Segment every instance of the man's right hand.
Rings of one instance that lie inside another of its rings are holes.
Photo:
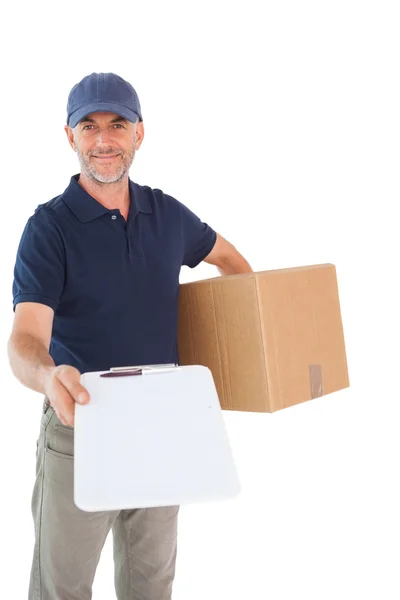
[[[84,386],[81,385],[80,380],[81,375],[78,369],[69,365],[60,365],[51,369],[45,380],[44,387],[45,393],[59,420],[65,425],[73,427],[74,425],[75,403],[84,404],[88,403],[90,399],[89,393]]]

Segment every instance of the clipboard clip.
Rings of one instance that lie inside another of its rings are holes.
[[[167,364],[134,366],[122,367],[115,367],[111,368],[108,372],[100,374],[100,377],[116,377],[129,376],[148,375],[152,374],[170,372],[175,371],[180,369],[179,365],[172,363]]]

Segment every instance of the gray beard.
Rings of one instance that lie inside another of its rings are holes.
[[[91,180],[100,183],[115,183],[121,181],[128,172],[134,160],[135,152],[135,146],[133,146],[130,152],[124,151],[120,165],[118,170],[114,170],[108,175],[97,170],[95,166],[88,156],[82,153],[77,149],[78,157],[82,173]],[[111,154],[115,152],[109,152],[107,153],[103,152],[97,154],[102,155]]]

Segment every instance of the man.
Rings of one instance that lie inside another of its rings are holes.
[[[160,190],[136,184],[129,177],[129,169],[144,137],[143,120],[138,96],[130,84],[113,73],[92,73],[72,88],[68,99],[66,132],[69,143],[78,156],[82,173],[73,176],[64,193],[37,207],[26,224],[17,252],[13,288],[15,319],[8,347],[11,369],[21,383],[45,395],[37,451],[36,479],[31,501],[36,537],[29,589],[29,600],[90,600],[96,567],[109,530],[113,531],[116,594],[119,600],[166,600],[171,598],[177,550],[178,506],[90,513],[78,509],[73,502],[73,434],[75,402],[90,402],[89,394],[80,383],[80,373],[136,364],[177,363],[177,319],[179,275],[182,264],[193,268],[203,260],[217,266],[221,274],[251,272],[251,267],[232,245],[178,201]]]

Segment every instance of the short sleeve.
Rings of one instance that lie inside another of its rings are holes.
[[[45,215],[43,210],[39,210],[29,219],[22,234],[18,248],[14,271],[14,279],[12,288],[13,298],[13,311],[19,302],[35,302],[44,304],[49,306],[55,311],[59,303],[64,286],[65,276],[65,253],[62,238],[55,224],[51,222],[51,217]]]
[[[217,234],[208,224],[201,221],[200,218],[184,205],[180,203],[182,219],[182,224],[184,248],[184,254],[182,264],[194,268],[210,253],[216,242]]]

